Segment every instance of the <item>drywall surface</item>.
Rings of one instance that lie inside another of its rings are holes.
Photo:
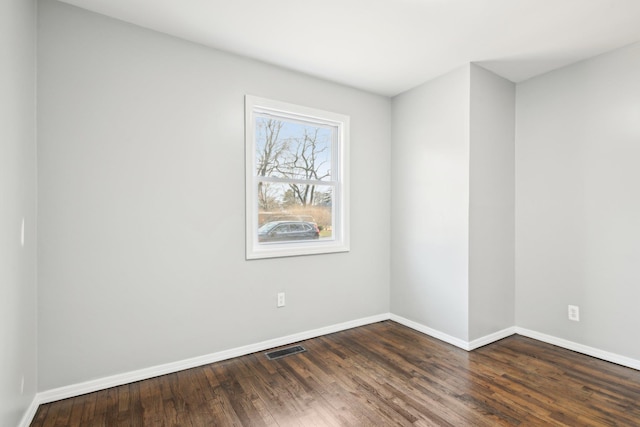
[[[39,324],[40,390],[49,389],[221,351],[382,313],[389,312],[389,266],[390,100],[210,49],[52,1],[42,1],[39,10],[39,228]],[[351,117],[351,252],[292,258],[245,261],[244,244],[244,94],[249,94],[346,114]],[[286,292],[287,307],[276,308],[276,293]]]
[[[516,165],[516,318],[518,326],[635,359],[640,359],[640,341],[638,337],[640,289],[640,271],[638,264],[640,249],[640,166],[640,78],[640,44],[636,44],[532,79],[517,86]],[[568,304],[580,306],[580,322],[567,320]]]
[[[0,3],[0,182],[0,346],[0,426],[17,426],[35,396],[37,380],[36,274],[36,172],[35,108],[36,42],[36,2],[27,0],[8,0]]]
[[[474,340],[515,325],[514,305],[515,279],[514,265],[515,239],[515,183],[514,163],[515,159],[515,85],[508,81],[472,63],[470,75],[470,141],[469,276],[469,339]]]
[[[468,340],[469,160],[469,66],[465,66],[393,98],[392,105],[392,177],[391,302],[391,309],[393,313],[464,341]]]

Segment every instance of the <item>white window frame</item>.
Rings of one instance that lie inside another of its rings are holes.
[[[249,95],[245,95],[245,152],[246,212],[246,259],[256,259],[345,252],[350,251],[349,242],[349,134],[350,117],[345,115]],[[332,181],[336,191],[332,199],[332,216],[333,226],[331,239],[325,239],[263,244],[258,242],[258,182],[262,180],[256,174],[256,131],[256,116],[265,114],[286,120],[301,121],[331,126],[337,129],[335,140],[332,147]]]

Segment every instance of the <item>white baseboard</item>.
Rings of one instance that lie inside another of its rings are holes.
[[[451,336],[421,324],[391,313],[390,319],[417,331],[448,343],[465,350],[470,351],[507,337],[514,334],[517,334],[593,357],[633,369],[640,370],[640,360],[635,359],[602,350],[549,335],[519,327],[510,327],[505,329],[469,342]]]
[[[527,329],[516,327],[511,327],[469,342],[462,340],[403,317],[389,313],[377,315],[303,332],[236,348],[165,364],[53,389],[37,393],[18,427],[28,427],[36,413],[39,405],[138,381],[172,373],[253,353],[353,328],[387,320],[391,320],[415,330],[468,351],[484,346],[509,336],[515,333],[544,342],[634,369],[640,370],[640,361]]]
[[[391,315],[390,319],[405,326],[460,348],[467,351],[470,351],[507,337],[515,333],[515,327],[511,327],[474,340],[470,342],[454,337],[414,321],[392,314]]]
[[[36,395],[27,409],[22,418],[18,426],[19,427],[29,427],[35,416],[37,411],[40,404],[37,395]]]
[[[419,323],[391,313],[390,319],[394,321],[417,331],[425,334],[465,350],[470,350],[468,342],[431,328]]]
[[[47,403],[134,382],[180,371],[253,353],[341,331],[390,319],[389,312],[378,315],[359,319],[269,340],[258,343],[174,362],[133,371],[62,387],[41,392],[36,395],[37,404]]]
[[[640,360],[633,359],[628,357],[609,352],[553,336],[530,330],[524,328],[516,327],[514,331],[518,334],[550,344],[610,362],[623,366],[638,370],[640,370]]]
[[[469,350],[473,350],[484,346],[500,340],[516,333],[516,327],[509,327],[477,339],[473,340],[469,343]]]

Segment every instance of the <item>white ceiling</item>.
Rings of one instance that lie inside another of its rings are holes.
[[[380,94],[393,96],[469,62],[475,62],[512,81],[516,82],[640,40],[640,0],[61,0],[67,3],[122,20],[192,41]]]

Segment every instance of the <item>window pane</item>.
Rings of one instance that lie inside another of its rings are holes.
[[[295,121],[288,121],[265,116],[257,116],[255,141],[256,151],[256,175],[261,176],[278,178],[323,181],[331,181],[332,141],[335,130],[332,126],[313,125]]]
[[[316,225],[320,240],[333,238],[333,205],[332,200],[334,192],[334,187],[329,185],[320,185],[265,182],[261,180],[258,184],[259,209],[258,216],[259,238],[262,232],[263,238],[258,240],[262,242],[270,239],[264,238],[264,234],[275,230],[279,226],[285,226],[291,232],[298,232],[303,234],[295,238],[298,240],[305,240],[313,238],[311,233],[315,231]],[[286,240],[283,236],[280,240]]]
[[[348,167],[349,151],[349,117],[338,113],[247,95],[245,99],[246,231],[246,258],[252,259],[321,254],[349,251],[349,171]]]

